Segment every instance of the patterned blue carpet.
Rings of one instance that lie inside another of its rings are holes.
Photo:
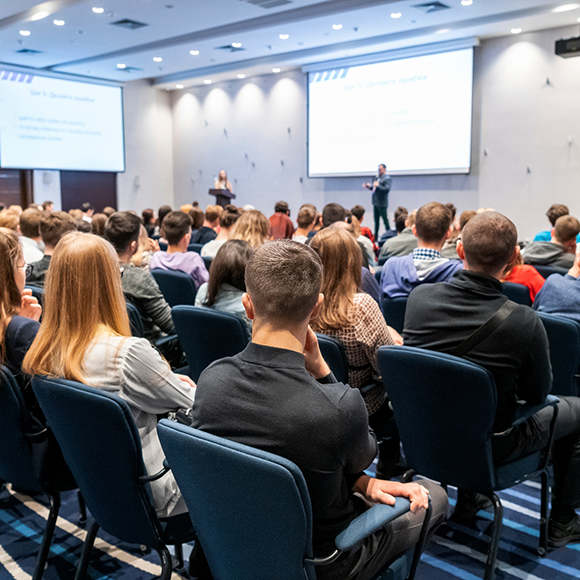
[[[504,523],[499,553],[498,580],[515,578],[529,580],[567,580],[580,577],[580,543],[551,552],[543,559],[537,555],[539,508],[539,483],[528,482],[499,494],[504,508]],[[452,520],[440,529],[429,545],[417,572],[417,580],[473,580],[482,578],[491,522],[491,513],[481,512],[476,520],[469,524],[459,524]],[[0,580],[8,579],[29,580],[34,570],[35,559],[48,509],[42,504],[24,495],[5,489],[0,494]],[[132,580],[153,578],[161,572],[157,553],[144,553],[139,546],[124,544],[100,530],[89,570],[89,577],[96,580]],[[45,575],[44,580],[72,579],[86,531],[78,526],[78,505],[75,492],[63,493],[63,502]],[[454,505],[455,491],[452,487],[449,492],[451,504]],[[173,580],[177,580],[182,577],[174,573]],[[184,552],[188,555],[189,551],[185,545]]]

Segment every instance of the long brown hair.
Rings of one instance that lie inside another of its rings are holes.
[[[103,326],[112,334],[127,337],[131,335],[123,292],[117,255],[112,245],[96,235],[72,232],[61,239],[56,248],[46,277],[43,320],[39,331],[23,362],[23,368],[26,373],[61,377],[82,382],[84,371],[83,361],[90,345]]]
[[[19,312],[21,305],[21,294],[18,288],[15,278],[15,273],[18,261],[22,256],[22,251],[18,236],[15,231],[4,227],[0,227],[0,279],[2,282],[0,285],[0,363],[4,362],[5,354],[5,332],[12,316]]]
[[[361,284],[362,258],[361,249],[351,233],[344,229],[326,228],[317,233],[312,239],[310,246],[320,257],[323,265],[323,279],[321,291],[324,295],[324,301],[317,318],[312,321],[311,325],[315,331],[320,332],[327,330],[337,330],[350,326],[354,323],[353,312],[354,297]]]
[[[238,239],[246,241],[253,247],[256,248],[264,244],[268,239],[269,222],[265,215],[257,210],[250,210],[243,213],[240,218],[236,221],[233,231],[231,235],[231,239]]]

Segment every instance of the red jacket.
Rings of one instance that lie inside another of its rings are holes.
[[[294,231],[294,227],[288,215],[282,212],[277,212],[269,218],[271,235],[273,240],[288,239],[292,239]]]

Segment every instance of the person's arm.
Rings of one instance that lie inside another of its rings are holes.
[[[11,329],[10,324],[5,335],[6,343],[10,342],[10,350],[14,358],[11,363],[20,369],[24,358],[36,336],[40,326],[39,321],[32,319],[27,319],[19,324],[13,336],[10,336],[9,332]],[[9,347],[7,343],[5,347]]]
[[[200,285],[209,281],[209,273],[201,256],[195,252],[188,252],[193,255],[191,259],[192,261],[192,267],[190,273],[191,277],[193,278],[196,289],[200,287]]]
[[[306,370],[317,380],[324,379],[331,374],[330,368],[322,356],[316,336],[310,327],[308,327],[304,350],[305,364]]]
[[[410,510],[414,512],[419,508],[427,508],[429,492],[426,488],[417,483],[407,483],[405,484],[394,481],[380,480],[372,478],[365,474],[358,479],[352,488],[354,492],[358,492],[369,501],[375,503],[381,503],[389,505],[394,505],[396,497],[405,497],[409,499],[411,503]]]
[[[145,313],[153,322],[157,326],[164,332],[168,334],[175,334],[175,329],[171,313],[171,308],[165,300],[155,280],[151,274],[142,270],[138,269],[138,274],[133,274],[137,279],[137,286],[127,290],[128,293],[133,295],[141,301]]]

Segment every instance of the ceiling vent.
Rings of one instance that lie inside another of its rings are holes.
[[[241,0],[250,4],[267,9],[278,7],[284,5],[291,4],[293,0]]]
[[[24,54],[33,55],[42,53],[43,51],[36,50],[32,49],[25,48],[14,52],[20,54]]]
[[[129,19],[123,19],[109,24],[132,30],[138,29],[147,26],[147,24]]]
[[[243,50],[246,50],[242,47],[235,47],[230,44],[230,45],[221,46],[219,47],[215,47],[216,50],[223,50],[233,52],[245,51]]]
[[[117,72],[126,72],[128,73],[138,71],[143,71],[143,69],[142,68],[127,66],[126,67],[121,69],[117,68],[113,69]]]
[[[434,2],[429,2],[412,6],[428,14],[442,10],[449,9],[449,6],[437,1],[432,1]]]

